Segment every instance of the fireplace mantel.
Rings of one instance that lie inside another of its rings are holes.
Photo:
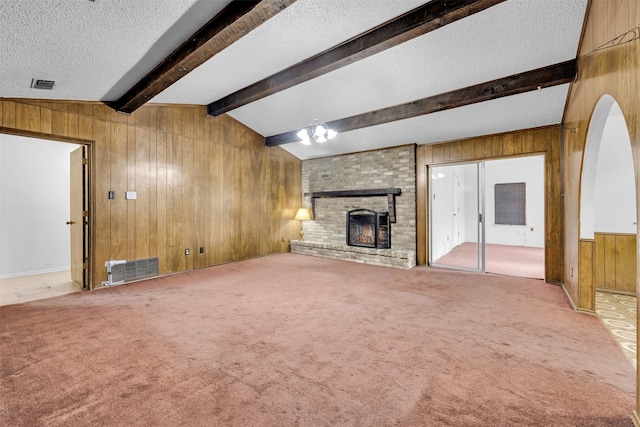
[[[358,197],[364,197],[387,196],[388,204],[388,209],[391,223],[396,223],[395,204],[395,195],[401,195],[401,188],[383,188],[381,189],[346,190],[326,191],[304,193],[304,196],[311,196],[311,204],[312,212],[315,218],[315,199],[320,198]]]

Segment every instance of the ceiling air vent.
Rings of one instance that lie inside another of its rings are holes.
[[[36,79],[32,79],[31,86],[31,88],[39,89],[52,90],[55,84],[55,81],[49,80]]]

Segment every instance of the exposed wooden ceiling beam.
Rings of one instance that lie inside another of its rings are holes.
[[[131,113],[178,80],[245,35],[295,2],[297,0],[261,0],[257,1],[234,0],[226,7],[166,58],[119,99],[108,104],[118,112]]]
[[[328,50],[257,82],[208,105],[208,114],[216,116],[322,75],[400,44],[453,22],[491,7],[506,0],[433,0],[428,3]]]
[[[326,123],[329,127],[339,132],[344,132],[410,118],[481,102],[572,82],[577,74],[577,62],[575,59],[564,62],[475,85],[424,98],[403,104],[372,111]],[[275,146],[300,141],[296,134],[299,129],[265,138],[267,146]]]

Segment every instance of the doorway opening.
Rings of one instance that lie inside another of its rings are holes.
[[[0,133],[0,226],[2,237],[0,244],[0,304],[4,305],[51,297],[89,288],[88,268],[89,220],[88,215],[89,177],[86,145],[67,143],[38,138]]]
[[[637,341],[636,322],[637,275],[636,271],[637,257],[636,241],[637,225],[635,174],[630,138],[623,113],[615,99],[609,95],[604,95],[595,107],[589,128],[585,150],[581,183],[580,218],[580,245],[593,244],[593,286],[590,291],[596,313],[614,337],[631,363],[636,366]]]
[[[430,265],[434,266],[541,279],[545,279],[544,247],[544,155],[531,156],[429,167],[429,243]]]

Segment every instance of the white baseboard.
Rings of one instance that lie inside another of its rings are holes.
[[[7,274],[0,274],[0,279],[7,279],[21,277],[36,275],[50,273],[65,271],[71,270],[69,265],[65,267],[61,267],[49,269],[33,271],[17,273]]]

